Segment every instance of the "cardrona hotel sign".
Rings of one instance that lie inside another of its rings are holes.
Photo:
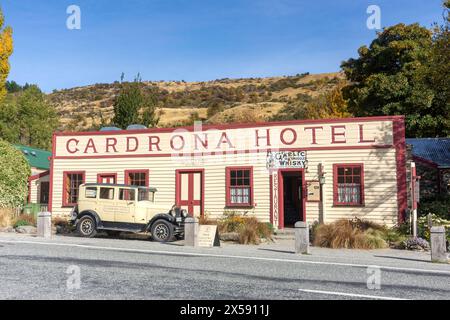
[[[267,125],[251,127],[232,126],[224,129],[215,129],[210,126],[204,127],[197,125],[189,129],[184,128],[176,129],[154,129],[135,131],[64,133],[57,134],[55,157],[85,157],[168,156],[176,154],[212,154],[250,152],[289,151],[302,151],[318,149],[351,148],[386,146],[392,145],[392,121],[383,121],[339,122],[334,121],[330,123],[292,124]],[[284,157],[284,160],[301,162],[306,160],[306,153],[290,154],[279,153],[268,155],[276,162],[278,157]]]

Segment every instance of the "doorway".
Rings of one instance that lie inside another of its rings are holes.
[[[305,211],[304,182],[304,173],[303,169],[279,169],[279,204],[280,206],[279,211],[280,215],[279,220],[280,228],[293,228],[297,221],[305,221]]]
[[[197,217],[203,216],[204,204],[204,169],[190,169],[188,170],[176,170],[176,205],[188,211],[189,215]]]

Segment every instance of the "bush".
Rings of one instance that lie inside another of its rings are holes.
[[[450,196],[447,195],[437,199],[431,200],[426,200],[422,201],[419,205],[419,212],[421,216],[422,216],[426,215],[430,213],[435,215],[443,219],[450,220]]]
[[[370,249],[385,248],[388,246],[384,236],[386,231],[385,227],[375,223],[356,218],[352,220],[341,219],[329,224],[323,224],[315,226],[312,230],[313,232],[313,244],[316,246],[332,248],[339,248]]]
[[[262,238],[271,240],[274,228],[270,223],[264,223],[260,222],[254,217],[247,217],[233,211],[224,213],[224,218],[217,220],[219,233],[226,233],[235,232],[239,234],[239,244],[259,244]]]
[[[28,191],[28,178],[31,173],[30,167],[27,161],[21,152],[4,140],[0,139],[0,208],[14,208],[23,204]]]
[[[14,228],[21,226],[36,226],[36,221],[34,217],[34,216],[26,214],[21,214],[15,219],[13,224]]]

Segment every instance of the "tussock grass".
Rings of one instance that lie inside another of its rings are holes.
[[[6,208],[0,208],[0,227],[7,227],[12,226],[14,218],[14,212],[12,209]]]
[[[359,219],[349,220],[343,218],[332,223],[319,225],[314,230],[314,237],[313,244],[320,247],[337,248],[360,249],[375,249],[389,247],[385,240],[386,228],[376,223]]]

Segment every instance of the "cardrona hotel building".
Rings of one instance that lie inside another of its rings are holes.
[[[250,124],[206,125],[197,124],[191,127],[69,133],[61,132],[54,133],[50,173],[49,210],[55,215],[68,215],[77,200],[79,184],[87,182],[116,183],[157,187],[156,201],[169,209],[174,204],[181,206],[194,216],[206,215],[210,218],[217,218],[230,211],[256,216],[261,221],[270,222],[279,229],[292,226],[296,221],[309,221],[331,222],[337,219],[358,217],[392,225],[403,219],[407,205],[404,116],[387,116],[383,117],[288,121]]]

